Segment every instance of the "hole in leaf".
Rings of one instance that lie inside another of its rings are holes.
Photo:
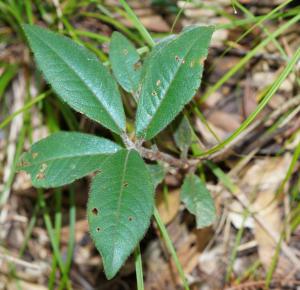
[[[100,232],[101,228],[100,230],[100,227],[97,227],[96,230],[98,232]]]
[[[92,210],[92,214],[96,216],[96,214],[97,216],[99,212],[97,208],[93,208]]]

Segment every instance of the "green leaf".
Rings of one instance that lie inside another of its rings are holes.
[[[175,130],[174,135],[174,139],[177,146],[182,152],[183,153],[183,157],[186,158],[188,150],[193,141],[193,132],[190,124],[188,118],[184,115],[182,115],[177,121]]]
[[[186,206],[189,212],[196,216],[196,220],[197,228],[200,228],[208,226],[212,224],[216,217],[216,213],[215,209],[214,202],[208,190],[205,185],[200,178],[193,174],[186,175],[186,177],[183,184],[180,195],[181,195],[181,199]]]
[[[147,140],[152,138],[168,125],[192,98],[200,86],[204,60],[206,58],[210,41],[214,28],[209,26],[204,26],[200,27],[196,26],[185,30],[179,36],[170,38],[165,42],[150,56],[145,65],[145,74],[143,77],[141,91],[138,106],[136,120],[136,132],[138,137]]]
[[[141,75],[141,68],[140,57],[138,53],[132,43],[124,36],[118,32],[113,32],[111,42],[110,44],[109,57],[112,67],[113,72],[118,82],[122,87],[126,91],[134,95],[135,95],[138,89],[139,84]]]
[[[175,38],[176,38],[176,35],[172,34],[162,39],[158,42],[155,45],[145,58],[143,61],[143,64],[141,70],[141,78],[139,87],[141,88],[141,84],[143,84],[147,75],[147,73],[146,75],[149,65],[149,64],[154,57],[163,50],[165,46],[169,43]],[[139,92],[138,99],[140,96],[140,89]]]
[[[97,248],[102,256],[105,272],[108,279],[113,278],[142,238],[149,226],[154,206],[154,189],[150,175],[146,166],[143,160],[136,151],[122,150],[111,156],[103,165],[101,171],[93,180],[88,202],[88,219],[90,232]]]
[[[40,140],[31,147],[30,151],[23,154],[20,159],[20,163],[17,170],[23,170],[31,175],[32,182],[35,187],[42,187],[47,188],[52,187],[56,187],[71,183],[73,181],[99,169],[104,160],[110,155],[117,152],[121,147],[109,140],[92,135],[74,132],[57,132],[44,139]]]
[[[116,133],[121,134],[125,129],[125,116],[120,94],[116,83],[106,67],[98,60],[96,56],[89,51],[84,47],[77,44],[68,38],[37,26],[29,25],[24,25],[24,30],[38,65],[48,82],[63,100],[74,109],[94,120]]]
[[[165,170],[164,166],[163,166],[159,164],[147,164],[147,167],[153,182],[155,189],[164,179],[166,174],[166,170]]]

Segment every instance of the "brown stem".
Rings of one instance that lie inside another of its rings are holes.
[[[188,169],[189,167],[194,166],[201,162],[201,159],[192,159],[188,160],[180,159],[174,157],[168,154],[161,152],[157,150],[153,150],[142,147],[139,148],[140,153],[144,158],[155,161],[160,160],[167,163],[172,166],[184,169]]]

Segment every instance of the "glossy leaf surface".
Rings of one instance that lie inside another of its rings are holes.
[[[121,150],[109,158],[104,162],[100,173],[96,175],[92,183],[88,203],[88,219],[90,232],[95,244],[101,255],[103,260],[104,268],[107,278],[112,279],[128,257],[142,238],[149,226],[154,204],[154,187],[152,183],[151,177],[144,162],[136,151]]]
[[[107,128],[119,134],[125,130],[125,116],[120,94],[118,90],[117,85],[106,67],[105,68],[95,55],[82,46],[77,44],[68,38],[37,26],[29,25],[24,25],[24,30],[38,65],[48,82],[56,92],[66,103],[79,112],[98,122]]]
[[[91,135],[74,132],[57,132],[31,146],[30,151],[25,153],[21,156],[18,170],[23,170],[31,175],[32,182],[35,187],[43,187],[45,188],[61,186],[72,182],[92,172],[96,171],[107,157],[121,149],[121,147],[109,140]]]
[[[195,26],[185,30],[181,34],[176,37],[171,37],[160,45],[159,49],[154,50],[145,63],[144,74],[143,73],[141,92],[138,105],[136,120],[136,133],[139,138],[143,138],[147,140],[152,138],[168,125],[191,99],[195,94],[200,85],[204,61],[208,52],[208,48],[214,28],[207,26],[199,27]]]
[[[196,216],[196,220],[197,228],[200,228],[208,226],[212,224],[216,217],[214,202],[212,198],[210,193],[200,178],[193,174],[186,175],[186,177],[183,184],[180,195],[181,195],[181,199],[186,206],[189,212],[190,212]]]
[[[141,68],[140,57],[138,53],[132,43],[124,36],[118,32],[113,32],[111,40],[109,54],[109,58],[111,63],[113,72],[118,82],[122,87],[126,91],[134,95],[137,92],[140,81],[141,73]]]

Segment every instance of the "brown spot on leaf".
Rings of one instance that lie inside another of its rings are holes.
[[[199,64],[203,66],[206,59],[206,57],[201,57],[199,60]]]
[[[93,208],[92,210],[92,214],[96,216],[97,216],[99,212],[97,208]]]
[[[36,179],[40,180],[45,178],[45,174],[43,172],[39,172],[36,176]]]
[[[157,96],[157,93],[154,89],[151,94],[153,95],[151,96]]]
[[[32,158],[35,159],[38,155],[38,153],[36,152],[32,152]]]
[[[133,219],[132,215],[131,217],[130,215],[128,218],[129,221],[132,221]]]
[[[180,57],[177,55],[176,54],[175,59],[178,63],[180,61]]]
[[[45,178],[45,172],[48,166],[46,163],[43,163],[41,166],[39,171],[37,175],[36,176],[37,179],[40,180]]]
[[[128,186],[128,182],[124,182],[123,185],[123,187],[127,187]]]
[[[141,64],[142,63],[138,62],[133,65],[135,71],[136,70],[137,70],[141,68]]]
[[[30,166],[30,163],[23,159],[22,159],[18,165],[18,167],[21,167]]]
[[[100,232],[101,228],[100,230],[100,227],[97,227],[96,230],[98,232]]]
[[[44,162],[41,166],[40,171],[41,173],[45,172],[46,168],[47,170],[48,165],[45,163]]]

